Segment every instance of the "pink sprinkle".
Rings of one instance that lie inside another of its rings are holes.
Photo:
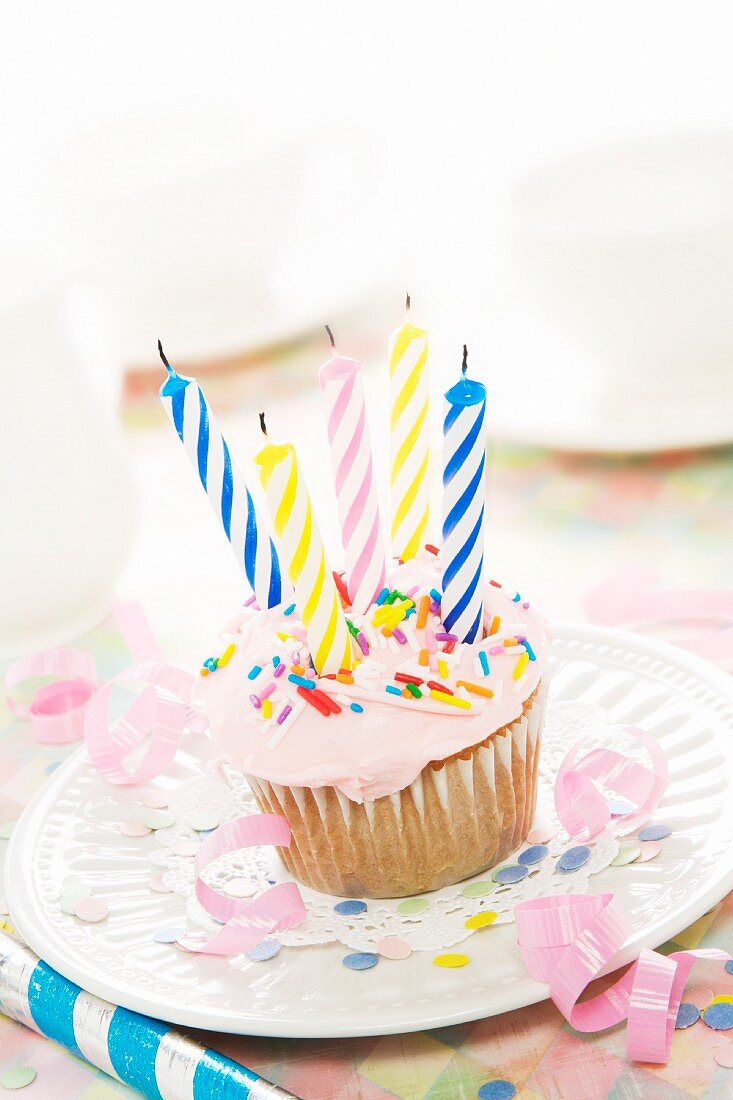
[[[430,612],[434,614],[440,613],[441,608],[439,604],[434,600],[430,603]]]
[[[530,608],[530,603],[528,602],[524,602],[522,605],[523,609],[525,609],[525,610]]]
[[[296,665],[300,665],[301,661],[301,654],[299,650],[294,650],[292,657],[292,663]]]
[[[362,652],[365,656],[369,654],[369,646],[366,638],[363,632],[359,632],[357,636],[357,641]]]
[[[271,681],[259,693],[259,697],[260,703],[267,698],[274,692],[276,687],[275,683]]]
[[[278,725],[282,725],[287,717],[291,712],[293,708],[290,704],[286,704],[278,716],[276,720]]]
[[[429,654],[434,654],[436,651],[436,636],[433,630],[429,626],[426,630],[426,647]]]
[[[281,662],[274,670],[273,674],[275,677],[279,677],[285,673],[286,667],[285,663]]]
[[[392,632],[393,637],[397,640],[399,644],[403,645],[407,644],[407,639],[403,632],[398,628],[394,628]]]
[[[261,702],[257,694],[250,694],[249,699],[253,707],[257,709],[261,709]]]
[[[506,647],[502,646],[496,646],[489,648],[489,655],[498,655],[502,654],[506,652]]]
[[[419,591],[420,585],[415,585],[406,590],[406,595],[411,598]]]
[[[311,680],[315,679],[315,673],[312,667],[308,667],[305,671],[305,677]]]
[[[256,602],[256,597],[253,593],[243,604],[244,607],[248,607],[254,605]]]
[[[436,640],[441,641],[452,641],[456,642],[459,640],[457,635],[451,633],[443,632],[439,632],[435,634]]]

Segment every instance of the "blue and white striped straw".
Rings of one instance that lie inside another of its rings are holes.
[[[42,962],[27,947],[0,932],[0,1010],[12,1018],[60,1044],[74,1054],[135,1089],[150,1100],[283,1100],[294,1095],[218,1053],[184,1037],[159,1021],[113,1005],[84,991]]]
[[[160,390],[161,401],[180,439],[230,543],[236,558],[248,580],[262,609],[277,606],[283,598],[279,559],[262,514],[257,507],[240,471],[233,461],[226,441],[198,383],[194,380],[177,374],[168,361],[159,340],[158,349],[169,376]]]

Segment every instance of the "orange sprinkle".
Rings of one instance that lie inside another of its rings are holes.
[[[497,633],[500,627],[501,620],[500,616],[493,616],[489,631],[489,635],[493,635]]]
[[[420,650],[419,659],[419,664],[423,666],[428,666],[428,650],[424,648]]]
[[[291,665],[291,672],[296,675],[303,676],[305,671],[304,667],[300,665]]]
[[[430,605],[430,599],[428,595],[425,595],[420,598],[417,615],[416,624],[417,628],[424,628],[426,624]]]
[[[412,694],[405,688],[402,691],[402,696],[406,698],[412,698]]]
[[[515,646],[519,644],[518,640],[514,637],[505,639],[503,643],[505,647]]]
[[[208,676],[210,670],[206,667],[202,667],[200,670],[200,675],[203,676]]]
[[[384,627],[381,631],[382,635],[386,637],[390,637],[393,632],[393,627]]]
[[[335,680],[340,683],[349,684],[354,684],[354,677],[350,674],[340,673],[335,676]]]
[[[494,694],[492,690],[476,684],[462,680],[456,681],[456,687],[463,687],[471,693],[489,698],[493,698]]]

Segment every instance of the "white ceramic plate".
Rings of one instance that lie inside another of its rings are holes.
[[[235,1033],[293,1037],[334,1037],[402,1032],[449,1025],[514,1009],[546,998],[547,987],[528,978],[519,955],[514,924],[498,925],[463,944],[472,961],[461,970],[435,968],[431,953],[416,953],[400,963],[385,960],[368,972],[351,972],[340,964],[346,950],[341,944],[285,950],[267,963],[196,956],[151,941],[153,929],[184,924],[184,899],[150,892],[147,883],[152,871],[146,841],[122,837],[115,822],[121,817],[117,806],[130,794],[108,786],[90,770],[81,751],[56,772],[22,816],[12,835],[6,866],[6,893],[13,922],[31,947],[60,972],[92,992],[123,1006],[179,1024]],[[672,824],[673,833],[654,862],[606,869],[592,880],[594,890],[616,892],[630,918],[632,933],[610,969],[632,960],[643,946],[657,946],[698,918],[733,887],[733,679],[710,665],[675,648],[637,636],[589,626],[559,626],[552,652],[551,707],[571,709],[579,731],[585,715],[602,711],[609,723],[635,723],[658,737],[670,765],[670,785],[655,819]],[[71,874],[90,884],[110,903],[110,917],[99,925],[84,924],[59,912],[60,883]],[[159,782],[168,789],[195,774],[201,763],[194,755],[181,750],[169,775]]]

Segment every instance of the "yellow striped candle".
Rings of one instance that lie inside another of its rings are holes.
[[[391,537],[393,554],[404,561],[415,556],[425,541],[429,515],[429,425],[428,410],[427,333],[413,325],[407,320],[392,336],[389,345],[391,404]],[[407,295],[407,309],[409,314],[410,299]]]
[[[295,592],[296,602],[303,621],[314,666],[319,674],[338,673],[341,668],[352,669],[355,663],[348,628],[332,573],[327,563],[322,539],[314,518],[311,500],[292,444],[275,445],[268,442],[256,456],[268,509],[271,515],[278,547]]]

